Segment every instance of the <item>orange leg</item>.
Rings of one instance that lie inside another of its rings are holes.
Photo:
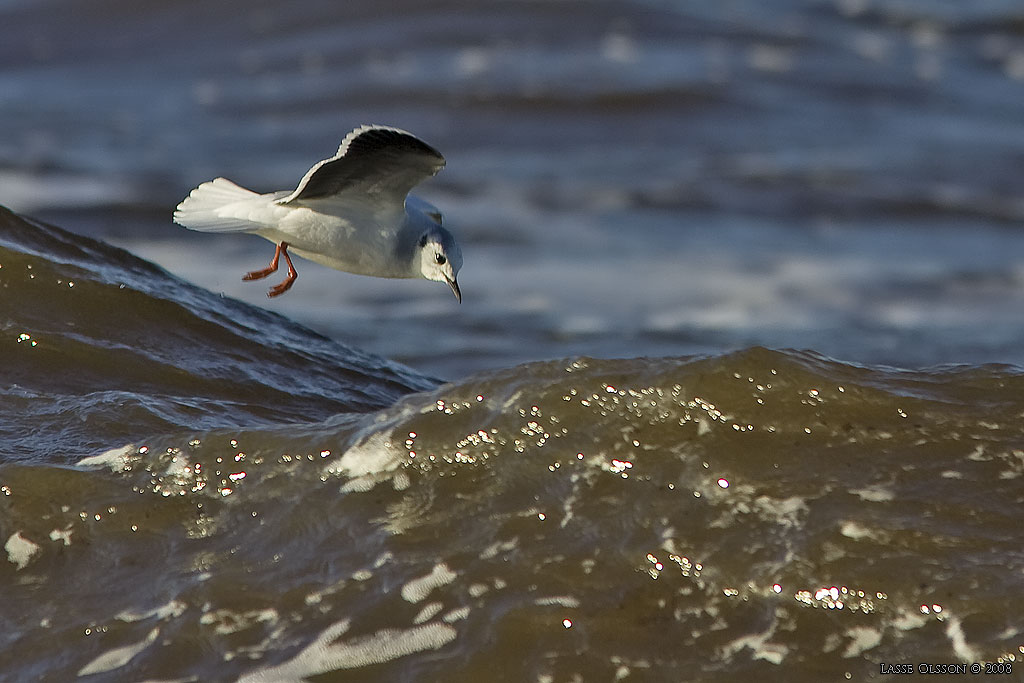
[[[267,296],[271,298],[278,296],[289,290],[298,276],[287,251],[288,243],[282,242],[277,249],[284,257],[289,270],[285,280],[273,287],[268,291]],[[277,255],[276,253],[273,264],[276,268]]]
[[[282,250],[287,248],[286,243],[277,244],[274,256],[267,268],[260,270],[252,271],[243,276],[242,281],[248,281],[255,280],[264,278],[277,271],[280,257]]]
[[[281,283],[271,288],[268,292],[267,297],[276,297],[290,289],[297,277],[297,273],[287,252],[288,242],[282,242],[276,246],[276,248],[274,256],[267,268],[260,270],[250,272],[243,276],[243,281],[248,281],[260,279],[267,277],[278,270],[279,264],[279,259],[283,255],[288,267],[288,274],[285,280]]]

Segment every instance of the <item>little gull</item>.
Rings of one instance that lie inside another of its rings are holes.
[[[437,173],[446,163],[440,153],[408,132],[387,126],[363,125],[344,137],[336,155],[315,164],[303,177],[295,190],[258,194],[221,177],[202,184],[177,206],[173,221],[189,229],[217,233],[240,232],[256,234],[276,243],[276,252],[267,268],[247,273],[242,280],[259,280],[275,272],[282,255],[289,270],[285,280],[268,291],[269,298],[285,293],[298,277],[288,252],[341,271],[387,278],[421,278],[448,283],[459,302],[462,296],[456,278],[464,260],[454,236],[443,227],[440,210],[408,193],[415,185]]]

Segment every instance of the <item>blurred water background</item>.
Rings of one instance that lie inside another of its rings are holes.
[[[1020,9],[1014,2],[633,2],[397,2],[383,9],[372,3],[261,3],[241,11],[234,3],[8,2],[2,4],[0,203],[121,245],[204,287],[286,314],[324,333],[446,378],[521,361],[570,355],[631,356],[714,352],[757,344],[811,349],[847,360],[915,367],[948,362],[1022,361],[1024,232],[1018,173],[1024,154],[1024,48]],[[193,235],[170,223],[172,208],[195,184],[221,174],[262,192],[292,187],[314,161],[330,155],[346,131],[367,121],[410,129],[447,155],[448,168],[418,191],[441,208],[465,246],[464,306],[456,306],[439,286],[358,278],[302,264],[300,286],[279,301],[266,301],[262,283],[241,283],[241,274],[270,260],[270,247],[258,237]]]
[[[1015,606],[1024,591],[1022,375],[1024,360],[1024,9],[1011,1],[677,1],[299,2],[0,0],[0,204],[74,233],[0,212],[0,541],[5,542],[0,680],[623,680],[810,681],[878,679],[880,662],[1022,662],[1024,625]],[[275,301],[241,275],[268,262],[272,245],[254,236],[194,234],[170,223],[174,206],[196,184],[221,174],[260,192],[289,188],[361,122],[408,128],[445,154],[449,165],[417,192],[441,208],[464,248],[461,307],[442,284],[356,277],[300,261],[297,286]]]

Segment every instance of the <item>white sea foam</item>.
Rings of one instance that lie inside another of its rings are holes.
[[[452,610],[442,616],[442,621],[450,624],[464,619],[469,615],[470,609],[468,606],[463,606]]]
[[[159,633],[159,628],[153,628],[144,639],[138,642],[112,649],[98,656],[83,667],[77,673],[78,677],[111,671],[124,666],[156,639]]]
[[[279,616],[277,610],[270,608],[245,612],[237,612],[227,609],[216,610],[204,613],[200,618],[200,623],[208,626],[212,625],[214,632],[220,635],[229,635],[246,629],[257,623],[275,623],[279,621]]]
[[[847,630],[845,634],[850,640],[842,655],[845,658],[856,657],[878,645],[882,639],[882,633],[877,629],[866,626],[856,626]]]
[[[117,614],[114,618],[125,622],[132,623],[155,617],[161,620],[178,617],[186,611],[186,603],[176,600],[172,600],[165,604],[145,611],[137,612],[125,610]]]
[[[342,487],[342,492],[360,492],[370,490],[381,480],[381,476],[397,469],[405,461],[405,451],[395,446],[392,441],[390,431],[377,431],[362,439],[348,449],[336,460],[330,463],[325,469],[325,473],[331,475],[342,475],[350,478]],[[408,486],[408,478],[395,482],[396,488],[400,489]]]
[[[891,489],[881,486],[875,485],[859,489],[851,489],[850,493],[856,495],[866,502],[887,502],[893,500],[895,495]]]
[[[120,471],[124,469],[128,462],[128,458],[138,452],[136,446],[132,444],[127,445],[112,449],[98,455],[86,457],[77,462],[77,466],[84,467],[98,467],[107,466],[113,471]]]
[[[570,608],[578,608],[580,604],[578,599],[571,596],[552,596],[535,599],[534,604],[539,605],[555,605]]]
[[[783,527],[798,527],[809,510],[804,499],[798,496],[792,496],[785,498],[776,498],[761,495],[754,499],[751,504],[751,508],[763,519],[772,521]]]
[[[429,574],[410,581],[403,586],[401,590],[402,598],[409,602],[416,603],[421,601],[435,589],[451,582],[458,576],[443,563],[436,564]]]
[[[892,620],[892,626],[902,631],[910,631],[919,628],[930,620],[916,611],[902,610],[897,617]]]
[[[407,629],[384,629],[367,636],[359,636],[345,642],[332,642],[349,630],[350,621],[344,620],[331,625],[312,643],[293,658],[279,665],[258,670],[241,677],[237,683],[299,683],[307,677],[339,669],[349,669],[392,661],[401,657],[428,650],[436,650],[455,639],[457,634],[454,628],[445,624],[435,623],[424,624]]]
[[[725,644],[722,649],[727,657],[731,657],[745,648],[750,648],[754,659],[762,659],[776,665],[781,664],[790,649],[783,644],[768,642],[775,632],[774,623],[769,629],[763,632],[743,636]]]
[[[955,616],[950,616],[947,620],[945,632],[953,647],[954,653],[964,662],[968,662],[979,661],[981,658],[977,652],[967,643],[960,619]]]
[[[34,556],[39,552],[40,546],[22,536],[20,530],[11,535],[8,539],[4,547],[8,555],[8,559],[11,563],[15,564],[18,570],[24,569],[31,561]]]
[[[518,537],[505,541],[496,541],[482,550],[479,555],[479,558],[485,560],[492,558],[503,552],[508,552],[516,548],[519,543]]]
[[[413,624],[421,624],[427,622],[443,609],[443,604],[440,602],[432,602],[425,605],[413,619]]]
[[[71,538],[73,530],[70,525],[63,529],[53,529],[49,534],[49,538],[54,541],[62,541],[66,547],[71,544]]]
[[[840,527],[840,533],[844,536],[853,540],[862,540],[866,539],[881,540],[881,536],[874,530],[864,526],[855,521],[847,520],[842,523]]]

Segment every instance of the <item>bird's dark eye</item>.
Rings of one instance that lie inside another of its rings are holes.
[[[441,254],[435,254],[435,260],[438,265],[443,265],[445,264],[447,260],[445,256]]]

